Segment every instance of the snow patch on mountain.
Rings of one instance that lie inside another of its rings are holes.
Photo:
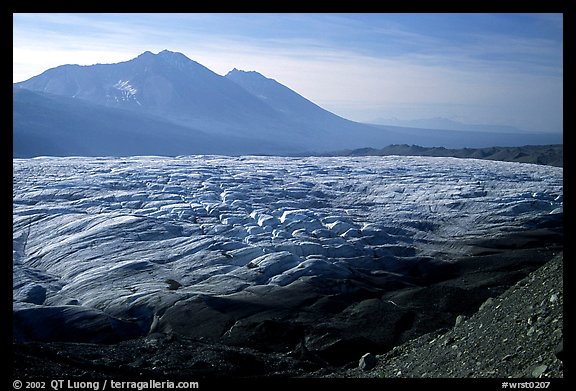
[[[120,97],[116,96],[114,97],[116,101],[120,100],[124,101],[133,100],[141,106],[141,104],[136,97],[137,91],[139,90],[129,83],[131,82],[127,80],[126,81],[120,80],[112,86],[121,92]]]
[[[136,94],[137,93],[137,89],[132,86],[129,81],[125,81],[119,80],[113,87],[126,93],[127,96],[132,96]]]

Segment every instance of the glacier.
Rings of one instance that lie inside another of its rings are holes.
[[[158,332],[173,332],[200,338],[216,338],[234,341],[249,338],[253,326],[289,320],[299,325],[317,322],[315,308],[325,309],[317,298],[350,297],[359,301],[375,290],[393,286],[414,286],[416,279],[469,254],[478,240],[501,237],[523,231],[549,219],[563,219],[563,168],[469,159],[425,157],[289,157],[200,155],[172,157],[89,158],[85,157],[13,159],[13,325],[15,341],[47,341],[114,342]],[[329,338],[324,334],[315,336],[317,342]],[[329,313],[346,313],[345,307]]]

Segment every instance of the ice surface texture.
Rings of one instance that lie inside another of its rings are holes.
[[[562,213],[563,199],[562,168],[503,162],[420,157],[304,158],[195,156],[173,158],[151,157],[117,158],[54,158],[14,159],[13,164],[13,241],[15,338],[50,339],[49,332],[38,330],[39,319],[57,319],[54,324],[64,324],[81,341],[84,337],[83,321],[96,322],[97,330],[105,330],[110,336],[99,340],[113,341],[148,332],[168,308],[187,302],[257,289],[262,285],[283,287],[305,278],[335,278],[344,281],[357,273],[375,274],[386,272],[402,274],[407,266],[431,258],[448,261],[463,253],[470,238],[488,237],[524,229],[542,216]],[[122,327],[128,321],[138,326]]]

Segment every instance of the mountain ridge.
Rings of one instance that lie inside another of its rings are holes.
[[[326,110],[286,86],[255,71],[242,71],[234,69],[223,77],[181,53],[164,50],[156,54],[147,51],[130,60],[113,64],[77,65],[64,65],[53,68],[27,80],[13,85],[13,125],[15,157],[36,156],[57,153],[62,156],[86,153],[90,155],[114,155],[120,153],[116,144],[118,138],[126,141],[126,133],[134,133],[139,126],[145,129],[141,138],[131,136],[129,154],[151,154],[173,156],[176,150],[181,154],[311,154],[368,147],[379,148],[389,145],[416,141],[424,145],[454,146],[455,139],[467,142],[457,131],[447,132],[373,125],[350,121]],[[469,147],[497,144],[511,145],[524,137],[478,133]],[[50,95],[77,100],[85,103],[78,112],[94,113],[83,117],[72,111],[67,111],[73,104],[55,99]],[[81,140],[85,137],[98,140],[99,149],[91,146],[88,152]],[[538,144],[558,143],[558,137],[546,136],[543,143],[541,137],[532,138]],[[179,142],[168,140],[168,148],[160,140],[174,134],[176,125]],[[109,134],[107,128],[114,128],[117,136],[109,140],[102,139],[101,134]],[[41,95],[36,97],[20,95],[16,97],[18,90],[28,90]],[[29,144],[24,155],[18,154],[22,149],[22,140]],[[153,133],[145,123],[152,115]],[[58,145],[57,151],[46,147],[47,143],[53,146]],[[68,130],[64,133],[59,130],[63,123]],[[44,113],[32,108],[44,107]],[[73,122],[76,130],[69,128]]]
[[[101,105],[120,108],[151,111],[161,115],[177,115],[184,111],[190,112],[190,116],[201,116],[212,115],[211,110],[217,109],[225,113],[239,101],[252,108],[260,102],[233,83],[198,63],[178,53],[163,51],[155,55],[150,52],[146,52],[131,60],[113,64],[99,64],[86,66],[72,65],[65,65],[50,69],[37,76],[20,83],[15,83],[15,87],[83,99]],[[221,93],[224,89],[231,97]],[[128,88],[132,88],[132,92],[127,94]]]
[[[224,76],[236,83],[246,90],[270,105],[278,111],[291,115],[296,115],[305,110],[308,115],[308,119],[312,118],[320,120],[342,118],[324,109],[273,79],[268,78],[256,71],[243,71],[235,68]]]
[[[381,149],[367,148],[359,149],[340,153],[344,156],[389,156],[393,155],[404,156],[423,156],[446,157],[467,158],[527,163],[556,166],[563,167],[563,144],[547,145],[527,145],[516,147],[500,147],[496,146],[483,148],[462,148],[458,149],[439,147],[424,147],[416,145],[401,145],[393,144]]]
[[[243,153],[260,153],[269,147],[271,154],[283,149],[289,152],[297,152],[334,149],[351,143],[357,146],[387,144],[386,132],[339,117],[322,109],[276,81],[268,80],[273,86],[273,91],[268,88],[269,93],[284,96],[281,106],[295,108],[289,113],[282,112],[278,106],[265,101],[243,87],[240,82],[217,74],[182,54],[165,50],[157,54],[146,52],[131,60],[115,64],[99,64],[88,66],[66,65],[50,69],[37,76],[14,85],[15,90],[24,89],[78,99],[105,107],[155,115],[168,122],[212,135],[238,137],[254,140],[253,148],[243,149]],[[158,154],[172,154],[158,145]],[[20,123],[14,122],[15,134],[21,130]],[[314,112],[315,118],[310,118],[309,112]],[[67,140],[58,140],[59,144],[65,144]],[[280,143],[286,147],[276,148]],[[37,129],[27,133],[38,133]]]
[[[471,124],[453,120],[448,118],[440,117],[435,117],[431,118],[425,118],[409,120],[403,120],[395,118],[376,118],[369,122],[376,125],[393,126],[417,128],[426,129],[445,130],[474,131],[481,131],[499,133],[499,132],[512,133],[521,133],[525,131],[517,127],[508,125],[486,124]]]

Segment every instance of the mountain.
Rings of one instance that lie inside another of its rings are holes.
[[[470,130],[466,131],[441,129],[433,129],[402,127],[386,125],[371,125],[391,134],[401,134],[402,142],[393,142],[390,144],[415,144],[427,147],[468,148],[507,147],[514,147],[528,145],[538,145],[563,144],[563,135],[558,133],[511,132],[477,131]]]
[[[230,121],[262,120],[275,118],[272,110],[239,86],[179,53],[170,52],[165,50],[156,55],[146,52],[132,60],[115,64],[100,64],[88,66],[68,65],[59,66],[21,83],[15,83],[16,87],[84,100],[104,106],[154,114],[188,126],[212,124],[214,129],[224,132]]]
[[[473,147],[531,144],[519,134],[501,140],[492,133],[480,132],[480,136],[470,139],[471,132],[437,131],[356,123],[338,116],[322,108],[285,86],[256,72],[246,72],[235,69],[222,77],[182,54],[165,50],[156,54],[146,52],[131,60],[114,64],[78,65],[64,65],[50,69],[28,80],[13,85],[13,113],[14,157],[48,155],[114,155],[242,154],[298,154],[321,153],[369,147],[380,148],[390,144],[416,143],[424,146]],[[554,144],[562,140],[539,140],[536,144]]]
[[[221,76],[181,54],[165,50],[157,54],[146,52],[132,60],[115,64],[100,64],[88,66],[66,65],[56,67],[26,81],[14,84],[15,91],[28,90],[52,96],[46,103],[60,114],[53,127],[62,126],[59,122],[70,123],[66,118],[72,114],[75,123],[83,116],[67,112],[70,101],[60,102],[53,96],[64,97],[85,103],[82,110],[87,108],[86,104],[98,105],[94,110],[104,117],[84,117],[89,128],[93,127],[93,120],[112,127],[118,127],[112,121],[129,116],[134,119],[133,131],[137,131],[143,118],[154,123],[158,132],[163,133],[159,123],[169,123],[168,129],[175,125],[191,130],[180,129],[177,133],[182,137],[190,136],[193,145],[203,145],[195,142],[200,135],[210,148],[200,150],[212,153],[229,153],[229,148],[219,139],[226,137],[241,139],[245,143],[251,140],[251,146],[239,149],[237,153],[282,153],[337,149],[352,143],[357,146],[387,144],[386,133],[370,126],[349,121],[322,109],[281,84],[254,72],[249,73],[249,79],[233,71],[227,77]],[[27,103],[23,97],[15,98],[15,112],[26,112],[28,117],[15,118],[14,126],[15,138],[22,139],[21,132],[26,133],[27,140],[32,143],[31,134],[47,135],[52,123],[36,117],[35,111],[25,107]],[[251,79],[265,80],[268,99],[263,98],[260,85],[249,88]],[[174,149],[156,143],[156,153],[172,155]],[[214,136],[218,141],[210,144],[204,136]],[[31,128],[32,123],[38,123],[39,128]],[[197,153],[197,149],[190,149],[188,153]],[[79,133],[84,125],[77,124]],[[138,146],[134,144],[133,150],[138,150]],[[113,147],[110,153],[117,153]],[[54,133],[62,133],[57,128]]]
[[[475,124],[469,124],[440,117],[435,117],[433,118],[428,118],[408,120],[402,120],[395,118],[380,118],[374,119],[371,123],[382,125],[405,127],[427,129],[446,130],[469,131],[501,133],[521,133],[525,132],[513,126],[497,125]]]
[[[148,155],[223,154],[232,155],[246,153],[270,153],[285,154],[291,151],[290,145],[269,142],[266,146],[260,146],[259,140],[227,135],[211,134],[173,123],[151,115],[93,104],[87,101],[23,89],[13,89],[13,157],[31,157],[43,155],[56,156],[115,156]]]
[[[255,71],[243,71],[234,69],[224,76],[237,84],[277,111],[289,117],[293,118],[297,121],[316,124],[328,123],[332,121],[340,121],[344,119],[322,108],[283,85],[272,79],[266,77]]]

